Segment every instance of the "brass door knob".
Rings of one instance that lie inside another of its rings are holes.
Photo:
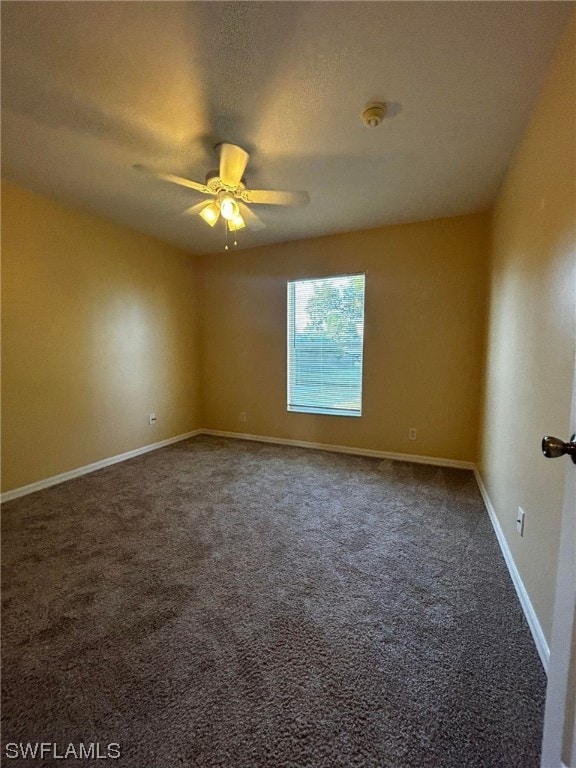
[[[574,463],[576,464],[576,434],[573,434],[569,442],[565,442],[558,438],[551,436],[545,436],[542,440],[542,451],[545,457],[550,458],[556,458],[565,455],[570,455]]]

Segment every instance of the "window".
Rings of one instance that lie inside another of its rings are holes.
[[[292,281],[288,281],[288,411],[351,416],[361,416],[365,276],[361,274]]]

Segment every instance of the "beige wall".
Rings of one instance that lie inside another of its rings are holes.
[[[202,327],[201,336],[202,404],[203,426],[214,429],[361,448],[466,460],[476,459],[482,350],[484,328],[486,259],[489,218],[482,214],[338,235],[202,258],[200,262]],[[359,418],[287,413],[286,408],[286,286],[288,279],[332,275],[366,271],[363,415]],[[414,426],[418,429],[418,441],[408,441],[408,428]],[[245,425],[238,417],[241,411],[248,413]]]
[[[105,220],[77,212],[4,182],[2,186],[2,490],[8,490],[199,427],[196,322],[196,279],[194,259],[172,247],[117,226]],[[148,412],[157,413],[157,426],[148,426]]]
[[[481,473],[521,576],[548,641],[551,627],[562,504],[564,460],[548,461],[540,454],[540,440],[547,433],[567,439],[574,360],[576,224],[575,171],[576,133],[575,26],[572,20],[550,69],[539,100],[524,137],[511,164],[497,202],[494,219],[485,402],[481,451]],[[518,505],[525,509],[525,536],[521,538],[514,527]]]

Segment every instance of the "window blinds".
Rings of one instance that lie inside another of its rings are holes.
[[[361,274],[292,281],[288,283],[288,411],[353,416],[361,416],[365,276]]]

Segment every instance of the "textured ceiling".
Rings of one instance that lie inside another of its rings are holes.
[[[206,197],[137,172],[134,163],[204,182],[206,172],[218,166],[213,146],[221,140],[239,144],[252,153],[245,177],[250,187],[309,191],[311,202],[305,209],[253,206],[267,229],[239,234],[240,247],[478,211],[490,206],[531,109],[549,59],[574,4],[557,2],[6,2],[2,2],[2,175],[22,185],[108,217],[199,254],[223,250],[224,227],[209,228],[199,217],[181,213]],[[365,104],[375,99],[389,102],[391,115],[377,130],[364,127],[359,116]]]

